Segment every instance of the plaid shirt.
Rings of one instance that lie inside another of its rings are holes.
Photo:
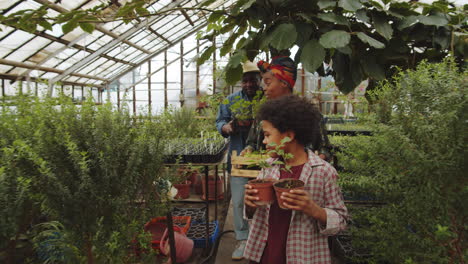
[[[306,183],[305,190],[309,192],[312,199],[320,206],[325,209],[327,216],[327,221],[326,225],[322,225],[315,219],[299,211],[293,211],[289,229],[286,248],[287,264],[314,264],[331,263],[330,251],[328,245],[328,236],[334,235],[346,228],[346,220],[348,217],[348,213],[343,201],[341,191],[336,182],[338,176],[336,170],[329,164],[321,159],[310,150],[308,152],[308,161],[304,166],[299,179]],[[268,233],[269,206],[257,208],[250,226],[250,231],[243,257],[259,263],[266,244]],[[258,177],[271,178],[278,180],[280,176],[279,165],[276,165],[270,168],[264,169]],[[275,159],[268,159],[271,164]]]

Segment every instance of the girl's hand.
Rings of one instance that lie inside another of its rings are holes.
[[[311,200],[307,191],[303,190],[296,190],[298,189],[287,192],[283,192],[281,198],[283,199],[283,203],[286,208],[302,212],[322,222],[326,222],[326,214],[325,210],[318,205],[312,200]]]
[[[259,197],[255,194],[259,193],[257,189],[253,189],[253,186],[246,184],[245,186],[245,190],[244,201],[245,205],[255,208],[257,207],[254,201],[258,201],[259,199]]]

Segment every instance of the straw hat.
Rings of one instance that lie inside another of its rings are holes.
[[[260,72],[260,71],[256,64],[250,61],[245,61],[247,62],[244,62],[242,66],[243,68],[243,73],[252,72]]]

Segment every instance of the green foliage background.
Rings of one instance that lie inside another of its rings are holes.
[[[373,126],[373,136],[368,137],[342,138],[334,141],[344,146],[338,157],[346,172],[341,175],[340,183],[345,191],[354,188],[385,202],[386,205],[367,211],[363,211],[353,216],[355,220],[369,224],[351,228],[355,248],[370,248],[372,253],[371,263],[464,263],[468,255],[466,233],[468,216],[467,211],[468,188],[466,180],[467,134],[467,72],[459,69],[453,61],[447,60],[443,63],[431,64],[423,61],[415,70],[399,72],[394,78],[383,83],[379,92],[374,94],[378,100],[377,106],[378,119]]]
[[[14,106],[2,106],[0,120],[0,208],[2,216],[0,222],[0,248],[6,248],[9,256],[5,261],[12,263],[19,235],[27,234],[33,225],[46,221],[57,221],[64,227],[59,230],[67,237],[72,246],[78,248],[76,258],[99,262],[121,263],[127,256],[128,245],[142,230],[143,225],[152,217],[165,213],[167,205],[162,197],[164,192],[153,183],[158,180],[162,166],[163,141],[166,137],[160,123],[146,119],[138,122],[125,109],[118,111],[110,104],[97,106],[91,101],[76,106],[69,98],[41,99],[19,97]]]

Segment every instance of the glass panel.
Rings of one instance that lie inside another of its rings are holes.
[[[56,73],[48,72],[44,74],[40,77],[43,78],[50,79],[55,77],[59,75]]]
[[[75,82],[79,79],[79,77],[73,76],[69,76],[66,78],[64,78],[66,81]]]
[[[31,34],[23,31],[17,30],[10,35],[2,41],[1,45],[2,49],[0,51],[0,57],[4,56],[13,50],[19,47],[34,37],[35,36]]]
[[[12,66],[11,66],[0,64],[0,72],[4,73],[7,72],[13,68]]]
[[[0,39],[2,38],[14,30],[15,30],[14,28],[2,25],[1,24],[2,30],[1,32],[0,30]]]
[[[64,44],[53,42],[52,43],[46,46],[41,50],[33,56],[27,60],[28,62],[37,63],[38,63],[47,58],[53,53],[57,50],[65,46]]]
[[[37,9],[42,5],[33,1],[24,1],[18,5],[11,10],[5,14],[3,15],[9,15],[22,10],[29,9]],[[10,1],[5,1],[8,2]]]
[[[18,2],[22,2],[20,1],[0,1],[0,9],[6,9],[10,7],[11,6],[12,6]]]
[[[105,62],[109,60],[106,59],[104,58],[100,58],[90,63],[85,65],[79,72],[81,73],[93,75],[97,75],[95,73],[99,71],[98,67]]]
[[[129,23],[130,24],[120,23],[120,25],[118,24],[117,23],[112,31],[117,34],[121,35],[122,34],[128,30],[133,27],[133,24]]]
[[[42,47],[51,42],[50,40],[42,38],[43,37],[35,37],[30,41],[25,44],[21,49],[14,52],[7,57],[5,58],[7,59],[16,61],[21,62],[25,60],[30,56],[37,52]]]

